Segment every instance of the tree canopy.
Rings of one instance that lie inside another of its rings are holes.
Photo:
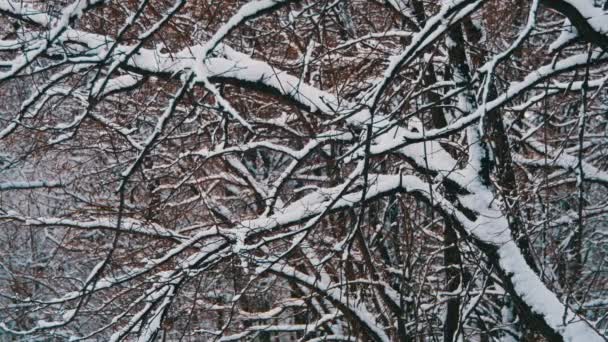
[[[0,340],[209,341],[607,341],[608,331],[608,90],[608,1],[584,0],[189,0],[0,0]]]

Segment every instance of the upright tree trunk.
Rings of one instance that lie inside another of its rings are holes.
[[[462,262],[459,249],[457,245],[458,241],[458,236],[448,220],[445,221],[443,232],[444,246],[443,265],[446,271],[445,278],[445,290],[450,293],[456,291],[459,287],[462,281],[460,267]],[[460,296],[452,296],[447,300],[445,320],[443,327],[443,342],[453,342],[457,332],[460,320]],[[443,109],[439,106],[434,106],[431,110],[431,117],[433,128],[441,128],[447,126],[447,122]],[[420,26],[424,26],[426,20],[426,16],[422,2],[415,0],[412,3],[413,11]],[[430,63],[424,76],[424,85],[434,85],[437,81],[434,65]],[[431,91],[427,97],[430,102],[437,103],[441,101],[441,96],[435,92]]]

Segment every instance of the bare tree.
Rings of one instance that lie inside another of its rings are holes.
[[[288,1],[282,0],[0,1],[0,339],[190,341],[606,341],[608,329],[607,224],[608,71],[608,14],[603,3],[590,0],[429,1],[379,0]]]

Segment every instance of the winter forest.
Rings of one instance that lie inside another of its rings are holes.
[[[608,0],[0,0],[0,341],[304,341],[421,342],[608,341]]]

